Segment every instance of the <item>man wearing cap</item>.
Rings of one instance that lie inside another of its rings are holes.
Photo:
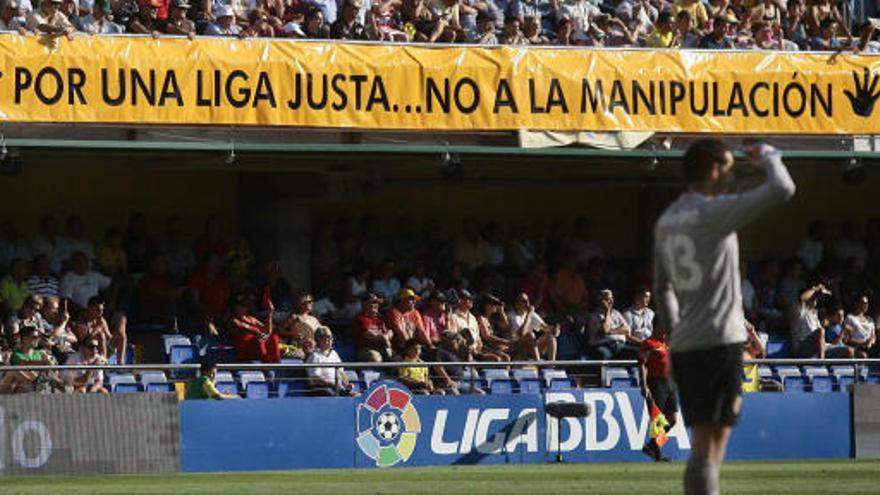
[[[89,14],[78,18],[78,28],[82,31],[92,34],[122,34],[126,31],[123,26],[113,22],[110,16],[112,12],[110,0],[96,0]]]
[[[165,34],[184,35],[191,36],[195,35],[196,27],[194,23],[186,17],[188,12],[191,7],[185,0],[171,0],[169,14],[165,29]]]
[[[368,38],[367,34],[363,25],[358,20],[358,15],[361,9],[361,2],[365,0],[345,0],[343,6],[341,16],[331,25],[331,38],[335,39],[354,40],[364,40]]]
[[[702,37],[699,44],[699,48],[704,49],[730,49],[734,48],[733,40],[727,36],[728,24],[730,23],[727,17],[719,16],[713,19],[712,31]],[[732,18],[730,21],[736,21],[732,14],[727,14]]]
[[[164,5],[162,0],[149,0],[141,6],[140,11],[137,17],[132,18],[127,27],[129,33],[136,34],[148,34],[156,38],[162,32],[164,32],[164,22],[158,18],[159,8]]]
[[[236,24],[234,9],[229,5],[224,5],[213,7],[213,13],[215,18],[215,22],[209,24],[205,30],[204,35],[211,36],[238,36],[241,32],[241,27]]]
[[[392,341],[394,334],[392,330],[386,327],[385,323],[379,313],[381,298],[371,292],[367,292],[361,297],[362,305],[362,311],[354,318],[352,333],[354,342],[357,352],[357,360],[363,362],[380,362],[390,359],[392,352]]]
[[[72,38],[75,28],[64,14],[59,11],[59,8],[63,2],[62,0],[41,0],[39,8],[32,11],[27,20],[27,28],[32,31],[45,34],[60,35],[66,35],[70,38]]]
[[[464,288],[457,292],[457,298],[447,318],[449,329],[456,332],[466,332],[470,337],[470,351],[476,356],[483,352],[483,344],[480,337],[478,321],[476,317],[471,311],[474,301],[474,296]]]
[[[406,288],[399,291],[395,299],[395,304],[386,313],[386,326],[393,331],[392,347],[395,351],[400,352],[407,341],[414,340],[424,346],[430,346],[431,342],[426,333],[423,325],[421,316],[415,308],[415,304],[420,298],[412,289]]]

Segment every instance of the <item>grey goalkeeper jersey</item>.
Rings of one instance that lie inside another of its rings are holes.
[[[739,268],[739,245],[736,231],[775,205],[782,203],[795,193],[795,185],[781,160],[781,152],[767,146],[762,154],[761,160],[766,172],[766,182],[744,193],[709,197],[693,192],[685,192],[665,210],[655,225],[654,268],[654,285],[659,322],[671,329],[670,348],[673,352],[707,349],[746,341]]]

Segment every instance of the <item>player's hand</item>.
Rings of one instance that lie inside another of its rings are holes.
[[[745,140],[741,149],[744,154],[749,157],[752,162],[756,163],[760,161],[763,156],[776,151],[776,148],[766,143],[755,140]]]

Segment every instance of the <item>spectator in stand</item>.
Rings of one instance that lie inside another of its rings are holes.
[[[654,312],[650,307],[651,299],[652,295],[650,289],[646,286],[642,286],[636,289],[633,300],[632,306],[623,313],[624,319],[631,331],[629,338],[629,342],[635,345],[639,345],[653,334],[653,328]]]
[[[271,312],[265,323],[253,315],[254,309],[253,298],[245,294],[240,294],[235,298],[231,323],[231,332],[233,343],[236,349],[237,358],[239,362],[258,361],[266,363],[279,363],[282,355],[282,348],[279,337],[273,330]]]
[[[757,364],[744,364],[744,373],[743,392],[774,391],[783,391],[783,386],[780,381],[768,378],[761,378],[759,374]],[[755,327],[746,319],[745,324],[747,335],[747,340],[743,349],[743,360],[756,359],[762,359],[766,358],[765,344],[766,334],[760,335],[757,333]],[[826,356],[831,357],[826,351]]]
[[[215,399],[220,400],[239,399],[240,396],[233,394],[226,394],[218,391],[215,385],[217,365],[206,361],[200,364],[199,377],[188,383],[185,390],[185,400],[192,400]]]
[[[624,21],[618,18],[608,14],[599,14],[594,21],[597,29],[603,33],[602,42],[602,46],[609,47],[622,47],[635,46],[639,40],[636,31],[631,31]]]
[[[310,391],[312,395],[327,396],[335,396],[344,395],[353,396],[357,395],[342,367],[327,366],[318,368],[309,368],[307,372],[310,382]],[[309,354],[306,362],[312,364],[323,364],[334,365],[342,362],[336,351],[332,348],[333,338],[330,329],[324,326],[319,326],[314,332],[316,344],[315,350]]]
[[[344,310],[346,316],[352,318],[361,312],[361,297],[368,292],[371,272],[369,266],[363,265],[354,268],[350,277],[347,279],[343,294]]]
[[[490,358],[493,356],[483,354],[483,344],[480,336],[478,320],[471,311],[473,307],[474,297],[469,291],[463,289],[456,292],[454,300],[450,301],[452,308],[447,317],[448,326],[449,330],[461,333],[466,332],[469,336],[469,341],[470,351],[475,358],[483,360],[499,360]]]
[[[313,7],[306,13],[303,25],[303,31],[306,38],[313,39],[330,39],[330,27],[325,21],[324,15],[321,9]]]
[[[571,239],[568,243],[568,248],[575,258],[576,267],[580,269],[586,269],[592,260],[597,258],[601,259],[605,256],[603,250],[599,242],[594,239],[592,231],[592,225],[589,219],[583,216],[580,216],[575,219],[573,227],[573,235]]]
[[[358,21],[358,15],[361,9],[362,2],[367,2],[370,0],[345,0],[342,9],[341,16],[332,24],[330,36],[334,39],[349,40],[364,40],[368,38],[364,27],[362,23]]]
[[[159,237],[156,241],[156,245],[159,252],[163,253],[166,257],[168,265],[168,272],[175,283],[185,283],[186,277],[195,266],[195,261],[193,247],[193,243],[186,237],[181,226],[181,219],[177,216],[171,216],[166,219],[164,232]]]
[[[436,392],[442,395],[442,390],[435,390],[433,383],[429,375],[429,369],[425,366],[411,366],[398,369],[398,379],[412,391],[418,394],[431,394]],[[416,341],[408,341],[403,348],[403,363],[420,363],[421,346]]]
[[[229,282],[224,273],[220,256],[215,253],[209,253],[201,269],[192,275],[189,282],[189,287],[195,291],[196,298],[204,314],[217,318],[223,316],[226,311],[227,305],[230,298],[231,291]]]
[[[74,393],[99,393],[106,394],[110,392],[104,387],[104,374],[103,370],[65,370],[63,373],[64,381],[72,386]],[[100,345],[97,339],[91,338],[83,342],[78,351],[74,353],[70,356],[65,364],[70,365],[103,365],[107,364],[107,360],[100,352]]]
[[[847,45],[842,45],[837,37],[837,32],[839,25],[835,19],[831,18],[826,18],[821,22],[820,27],[819,34],[811,38],[810,43],[810,49],[817,51],[833,51],[846,49]],[[849,42],[852,43],[852,38],[849,38]]]
[[[577,44],[592,44],[597,31],[593,25],[593,21],[596,16],[601,14],[601,10],[594,4],[586,0],[570,0],[560,5],[557,11],[557,17],[568,17],[572,22],[572,31],[571,39]]]
[[[396,267],[395,262],[389,259],[383,263],[377,277],[371,284],[372,291],[382,297],[386,303],[393,301],[395,296],[400,292],[401,288],[400,282],[395,276]]]
[[[565,256],[562,264],[553,275],[549,290],[548,295],[556,312],[566,315],[578,312],[584,309],[588,299],[588,292],[583,278],[576,268],[576,259],[574,253],[570,253]]]
[[[82,16],[77,19],[77,28],[81,31],[94,35],[113,34],[124,34],[125,28],[119,24],[113,22],[111,4],[110,0],[95,0],[92,11],[86,15]]]
[[[209,36],[237,36],[241,34],[242,29],[237,23],[234,10],[230,5],[220,5],[212,9],[215,20],[205,28],[204,35]],[[201,237],[196,242],[195,252],[197,257],[202,252],[216,252],[216,248],[220,247],[220,244],[213,244],[213,242],[219,239]],[[200,239],[204,243],[212,243],[210,244],[199,244]],[[223,250],[225,253],[225,244],[222,244]],[[207,231],[204,235],[211,235]]]
[[[127,256],[123,246],[123,239],[122,232],[117,228],[110,228],[105,235],[104,242],[98,247],[96,261],[100,270],[108,275],[112,278],[118,278],[128,274],[128,265]]]
[[[16,32],[23,35],[27,33],[26,27],[26,22],[21,13],[17,0],[3,0],[0,4],[0,32]]]
[[[428,40],[430,43],[439,42],[453,42],[465,40],[466,34],[459,21],[459,5],[458,0],[430,0],[427,5],[431,10],[433,14],[433,28]]]
[[[424,307],[421,312],[422,325],[430,343],[428,347],[433,347],[440,343],[442,334],[447,331],[448,327],[446,302],[447,304],[448,299],[444,293],[436,291],[429,294],[425,299]]]
[[[868,315],[869,301],[867,294],[862,294],[857,298],[851,313],[847,315],[844,323],[845,331],[847,336],[846,343],[855,349],[855,357],[860,358],[865,358],[877,356],[878,350],[876,343],[876,328],[874,320]]]
[[[108,277],[98,272],[91,270],[90,262],[87,256],[81,252],[75,252],[71,258],[71,270],[62,277],[60,284],[61,297],[71,300],[80,310],[88,306],[89,300],[110,287],[112,280]]]
[[[824,329],[819,319],[817,310],[820,297],[832,295],[824,284],[820,283],[807,288],[800,295],[798,308],[791,326],[792,355],[796,358],[810,358],[815,356],[823,360],[826,355]]]
[[[130,215],[128,224],[125,232],[123,246],[126,253],[127,266],[129,272],[135,279],[147,271],[154,249],[148,235],[148,220],[146,215],[141,212],[134,212]]]
[[[421,299],[410,289],[403,289],[395,297],[394,304],[386,313],[385,319],[386,327],[393,331],[392,349],[402,355],[403,345],[412,340],[429,348],[432,344],[425,330],[420,313],[415,308],[416,302]]]
[[[672,5],[671,14],[677,18],[679,12],[685,11],[689,12],[691,21],[691,27],[698,32],[702,31],[707,26],[709,18],[704,4],[699,0],[675,0]]]
[[[171,0],[169,14],[165,27],[165,33],[175,35],[184,35],[192,38],[196,33],[196,26],[194,22],[186,17],[191,7],[185,0]]]
[[[865,54],[876,54],[880,53],[880,40],[878,40],[876,35],[879,30],[880,32],[880,19],[872,18],[862,24],[860,30],[860,36],[858,44],[858,51]]]
[[[308,342],[315,341],[315,330],[323,325],[311,312],[314,305],[314,297],[309,291],[301,291],[293,297],[293,309],[289,316],[278,328],[278,333],[284,343],[290,346],[289,357],[304,358],[308,356],[305,350],[308,346]]]
[[[538,313],[545,317],[551,313],[551,307],[549,297],[549,280],[547,266],[544,262],[538,261],[531,265],[526,277],[520,282],[518,287],[519,291],[526,294],[528,298],[534,305]]]
[[[400,15],[403,29],[410,41],[423,42],[427,42],[429,37],[433,31],[433,14],[428,5],[426,0],[403,0],[400,6]],[[461,8],[467,8],[463,3]]]
[[[105,302],[102,298],[95,296],[88,300],[82,319],[72,327],[79,343],[91,339],[96,339],[101,347],[101,354],[109,358],[115,354],[117,358],[117,364],[125,364],[127,348],[127,321],[124,315],[118,314],[114,316],[112,330],[104,316]]]
[[[65,235],[59,238],[61,246],[59,255],[63,263],[68,262],[73,253],[79,251],[84,253],[90,259],[95,259],[95,248],[93,242],[86,236],[84,223],[82,219],[79,215],[69,215],[65,223]]]
[[[498,43],[504,45],[527,45],[530,43],[523,35],[520,29],[520,21],[515,17],[509,17],[508,15],[505,19],[503,28],[498,39]]]
[[[354,319],[352,333],[353,339],[357,352],[357,360],[363,362],[381,362],[389,360],[392,356],[392,339],[394,335],[392,330],[386,327],[385,323],[379,313],[381,298],[374,293],[368,292],[361,296],[362,310]]]
[[[163,6],[162,0],[148,0],[141,5],[138,16],[132,18],[127,25],[127,32],[134,34],[148,34],[155,38],[159,37],[161,33],[165,31],[165,22],[158,17],[159,8]]]
[[[560,334],[560,325],[548,325],[536,311],[535,307],[531,305],[527,294],[519,293],[514,300],[513,307],[506,317],[510,328],[511,338],[514,342],[517,355],[529,360],[545,360],[552,361],[556,360],[557,350],[557,339]]]
[[[850,359],[855,357],[855,349],[846,343],[849,339],[850,331],[844,324],[845,320],[845,313],[843,307],[838,305],[829,311],[825,328],[825,355],[829,358],[837,358]]]
[[[622,314],[613,307],[614,300],[612,290],[605,289],[600,292],[600,297],[595,311],[591,313],[588,322],[588,352],[596,359],[604,360],[627,359],[632,359],[635,354],[634,350],[627,346],[627,338],[631,335],[631,331]]]
[[[286,319],[294,308],[293,293],[291,285],[283,276],[281,263],[277,259],[267,263],[265,267],[263,276],[257,281],[256,288],[262,298],[268,287],[270,298],[276,313],[276,318]]]
[[[800,50],[805,50],[809,48],[809,40],[804,16],[805,10],[803,0],[787,0],[787,8],[781,22],[785,38],[796,44]]]
[[[867,266],[868,251],[866,247],[858,223],[851,221],[846,221],[841,227],[841,238],[834,244],[833,248],[835,257],[840,260],[845,261],[852,259],[856,261],[856,268],[863,271]]]
[[[464,337],[452,331],[444,331],[441,336],[439,344],[436,350],[434,360],[443,363],[449,363],[463,361],[471,361],[462,357],[462,348],[466,346]],[[464,366],[458,365],[441,365],[433,368],[435,376],[434,381],[434,386],[448,395],[460,395],[459,382],[464,378]]]
[[[32,11],[28,17],[26,26],[28,30],[42,34],[57,35],[64,35],[72,40],[76,29],[64,14],[60,12],[60,7],[64,1],[61,0],[40,0],[40,4],[39,8]],[[55,271],[60,270],[60,259],[59,265]]]
[[[139,289],[140,317],[149,322],[170,324],[170,319],[178,314],[178,305],[187,287],[176,287],[167,273],[167,261],[164,255],[156,255],[151,263],[150,268],[139,281]]]
[[[482,352],[479,356],[480,360],[495,361],[510,361],[511,340],[500,336],[509,332],[510,328],[502,301],[494,295],[487,295],[482,298],[477,318],[480,339],[482,343]]]
[[[42,218],[40,222],[40,233],[33,240],[31,244],[31,253],[34,257],[40,254],[44,254],[48,256],[52,273],[61,273],[64,251],[63,241],[57,233],[57,226],[54,216],[48,215]],[[58,2],[54,3],[44,0],[41,4],[41,9],[46,5],[58,5]]]
[[[762,22],[768,25],[775,23],[782,24],[782,10],[775,0],[762,0],[749,11],[749,17],[752,23]]]
[[[468,272],[472,272],[481,267],[486,263],[488,255],[488,246],[480,233],[480,229],[476,220],[472,217],[466,217],[463,221],[463,234],[456,240],[454,251],[454,262],[461,263]]]
[[[17,258],[28,259],[32,258],[30,247],[28,242],[20,237],[17,227],[11,221],[5,221],[0,226],[0,268],[3,272],[7,271],[12,261]]]
[[[433,279],[427,274],[426,263],[423,261],[419,261],[416,265],[413,275],[407,279],[405,287],[413,290],[418,295],[421,297],[425,297],[435,291],[436,285]]]
[[[9,274],[0,279],[0,306],[3,310],[15,312],[21,309],[24,302],[31,294],[31,290],[27,282],[28,276],[28,264],[25,259],[14,259],[11,265]]]
[[[662,11],[659,15],[654,25],[654,29],[648,37],[646,45],[651,48],[673,48],[675,45],[675,37],[674,24],[672,14],[668,11]]]
[[[680,48],[687,49],[697,48],[701,39],[702,35],[694,26],[692,21],[690,12],[687,10],[680,10],[676,16],[676,46]]]
[[[523,35],[528,44],[540,46],[549,44],[549,39],[542,34],[542,27],[539,18],[531,15],[525,17],[523,21],[521,21],[523,27],[522,29]]]
[[[6,330],[12,334],[19,333],[19,329],[25,327],[30,327],[35,328],[40,332],[40,336],[49,335],[53,333],[54,329],[51,324],[46,321],[39,312],[42,302],[39,297],[31,295],[25,299],[24,303],[19,311],[11,315],[6,323]]]
[[[37,329],[32,327],[23,327],[19,333],[20,343],[11,356],[9,364],[13,366],[24,365],[51,365],[55,364],[51,358],[38,348],[41,335]],[[34,392],[41,377],[41,372],[31,371],[10,371],[4,373],[0,382],[0,394],[6,394]],[[60,383],[55,384],[63,389]]]
[[[51,335],[49,339],[53,354],[60,364],[65,364],[68,355],[73,353],[74,346],[78,343],[77,338],[70,328],[70,316],[66,309],[62,310],[59,298],[54,296],[46,296],[43,300],[40,310],[43,319],[48,322],[52,329]]]
[[[805,13],[807,32],[810,37],[820,37],[825,29],[822,24],[830,20],[835,22],[838,25],[844,26],[843,30],[848,37],[850,35],[843,18],[836,5],[832,4],[831,0],[808,0],[809,3]],[[836,33],[836,25],[835,27],[835,35]]]
[[[488,12],[480,12],[477,16],[477,32],[474,39],[472,41],[477,44],[486,45],[497,45],[498,41],[496,34],[494,19]]]
[[[251,37],[274,38],[276,31],[272,24],[271,17],[260,7],[249,11],[247,15],[247,25],[239,35],[244,38]]]

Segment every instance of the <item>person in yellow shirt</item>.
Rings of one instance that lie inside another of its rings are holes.
[[[688,11],[691,17],[692,27],[698,31],[703,32],[706,28],[709,19],[706,8],[700,0],[675,0],[671,10],[673,16],[677,16],[680,11]]]
[[[647,46],[651,48],[674,48],[676,39],[672,17],[669,11],[664,11],[659,14],[654,26],[654,30],[649,35],[647,39]]]
[[[112,228],[107,231],[103,244],[97,248],[96,259],[98,265],[102,271],[112,278],[127,273],[127,256],[122,246],[123,242],[123,237],[121,231],[116,228]]]
[[[427,367],[407,367],[399,368],[398,375],[399,380],[411,390],[416,393],[423,394],[430,394],[435,392]],[[421,346],[414,340],[410,340],[404,345],[403,358],[403,363],[418,363],[423,361],[420,358]]]

